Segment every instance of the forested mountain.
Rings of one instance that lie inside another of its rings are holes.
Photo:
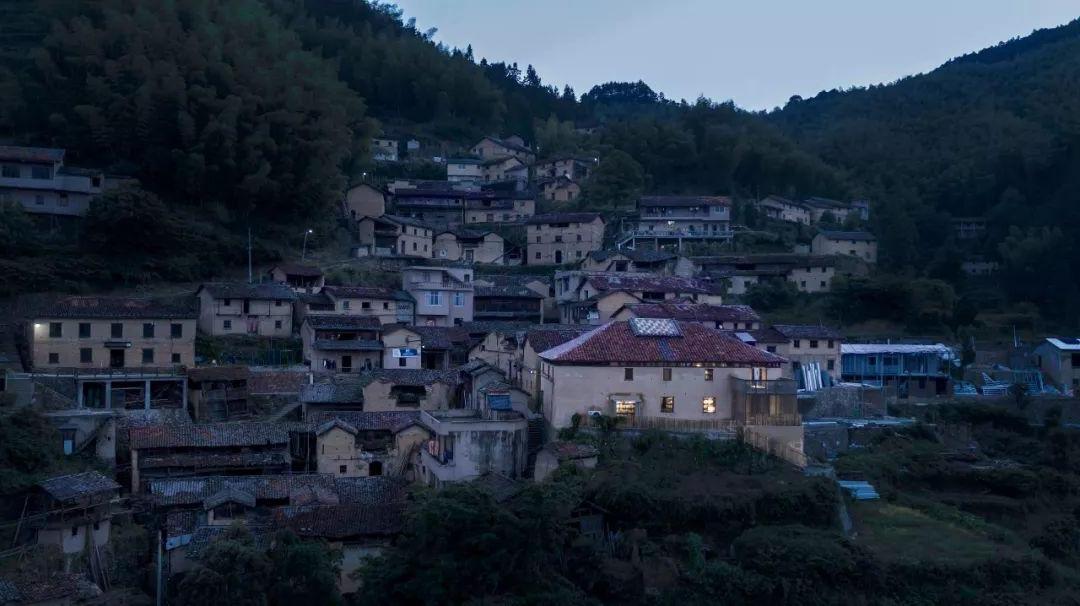
[[[888,85],[822,93],[812,99],[793,98],[783,109],[766,117],[803,147],[844,172],[855,189],[877,202],[886,264],[894,268],[921,267],[951,245],[948,217],[983,216],[989,221],[983,252],[1006,263],[1003,284],[1016,298],[1045,303],[1072,293],[1080,276],[1080,249],[1069,235],[1080,229],[1080,20],[951,60],[933,72],[903,79]]]
[[[254,223],[264,235],[301,217],[326,221],[346,181],[370,169],[368,139],[380,129],[395,136],[421,135],[452,154],[486,134],[519,134],[539,148],[540,156],[584,152],[602,159],[581,203],[596,209],[624,208],[639,193],[726,193],[749,198],[769,194],[869,199],[885,271],[961,283],[960,260],[976,253],[1003,262],[1002,282],[1014,301],[1032,301],[1049,308],[1073,295],[1080,271],[1080,247],[1066,236],[1080,227],[1080,21],[951,60],[936,70],[889,84],[792,99],[782,110],[758,115],[725,103],[668,100],[644,83],[602,83],[581,94],[546,84],[532,67],[474,57],[471,48],[451,49],[436,43],[393,5],[356,0],[101,0],[13,0],[0,7],[0,138],[17,144],[66,146],[74,163],[137,176],[170,212],[192,209],[233,233]],[[949,218],[972,215],[989,219],[988,235],[979,243],[954,243]],[[128,200],[120,206],[130,223],[150,208]],[[158,264],[141,279],[169,278],[168,264]],[[185,277],[207,260],[186,261]],[[591,136],[574,129],[576,124],[594,127]],[[96,219],[107,225],[116,217],[106,212]]]

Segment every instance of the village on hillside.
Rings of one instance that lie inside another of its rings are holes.
[[[337,588],[345,595],[359,590],[355,569],[400,534],[410,485],[440,490],[467,482],[503,500],[565,467],[595,468],[598,447],[572,436],[607,428],[631,436],[654,432],[742,443],[804,474],[837,474],[831,465],[837,454],[864,447],[870,435],[913,424],[913,419],[889,416],[890,405],[955,399],[997,401],[1015,396],[1050,402],[1072,396],[1080,380],[1080,339],[1055,336],[997,351],[974,351],[970,343],[913,340],[901,334],[848,338],[840,328],[820,323],[773,323],[743,300],[760,285],[781,283],[808,295],[828,293],[838,277],[865,274],[877,261],[877,238],[867,231],[868,202],[769,196],[748,203],[762,219],[751,231],[799,229],[807,241],[783,252],[737,252],[731,241],[750,228],[733,220],[733,199],[723,195],[642,195],[633,212],[616,218],[574,205],[597,158],[542,157],[519,137],[485,137],[460,157],[445,158],[446,180],[364,177],[341,194],[339,221],[354,239],[347,259],[329,260],[304,248],[299,257],[253,270],[247,280],[205,282],[181,297],[56,293],[18,297],[0,336],[0,396],[3,406],[36,410],[57,431],[56,454],[93,460],[94,469],[44,478],[28,491],[20,511],[7,511],[0,553],[10,555],[42,545],[56,548],[65,562],[48,581],[0,580],[0,591],[64,598],[110,588],[108,557],[116,520],[134,518],[149,526],[156,553],[156,582],[167,592],[230,527],[240,521],[258,539],[286,527],[302,538],[327,541],[344,552]],[[102,173],[68,166],[63,149],[0,147],[0,195],[36,215],[84,215],[94,195],[125,185]],[[403,162],[399,155],[422,153],[416,140],[374,139],[372,153],[380,164]],[[879,498],[870,481],[840,474],[841,485],[858,501]],[[378,278],[338,283],[333,278],[342,262]],[[979,228],[973,221],[954,225],[963,238]],[[971,264],[972,275],[994,269]]]

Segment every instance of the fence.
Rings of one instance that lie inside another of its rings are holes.
[[[722,433],[734,433],[738,423],[731,419],[679,419],[663,417],[636,416],[630,417],[622,417],[626,420],[618,426],[625,429],[672,431],[673,432]]]

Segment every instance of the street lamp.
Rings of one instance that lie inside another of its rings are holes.
[[[313,233],[313,229],[307,229],[304,234],[303,246],[302,253],[302,262],[306,260],[306,248],[308,236]]]

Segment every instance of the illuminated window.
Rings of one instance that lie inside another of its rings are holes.
[[[715,397],[711,396],[707,396],[702,399],[702,409],[703,413],[708,414],[712,414],[716,413],[716,404]]]
[[[617,416],[631,417],[635,415],[637,403],[634,401],[615,401],[615,412]]]
[[[674,411],[675,400],[674,396],[663,396],[661,402],[660,413],[673,413]]]
[[[713,381],[714,377],[714,373],[713,369],[705,369],[704,373],[704,380],[707,381]]]

